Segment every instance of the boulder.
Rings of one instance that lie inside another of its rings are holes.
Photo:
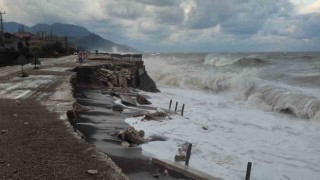
[[[137,102],[142,105],[148,105],[153,104],[149,101],[143,96],[139,94],[138,94],[136,98],[137,98]]]

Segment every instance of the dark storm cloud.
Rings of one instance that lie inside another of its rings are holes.
[[[234,47],[241,42],[243,47],[255,47],[260,50],[264,47],[272,47],[266,43],[288,44],[297,43],[299,39],[308,40],[302,43],[305,47],[309,41],[311,45],[319,45],[320,33],[319,13],[311,12],[303,14],[299,14],[296,7],[288,0],[175,0],[96,0],[92,1],[82,0],[60,0],[50,1],[28,0],[0,0],[0,5],[7,13],[4,18],[9,21],[15,21],[24,23],[31,25],[38,23],[53,23],[57,22],[74,24],[87,27],[90,30],[112,40],[118,40],[118,42],[135,43],[139,41],[144,41],[141,44],[145,45],[147,50],[151,47],[160,48],[161,46],[172,47],[179,45],[184,48],[186,43],[191,47],[202,47],[211,44],[211,47],[217,47],[217,41],[228,49],[228,45]]]

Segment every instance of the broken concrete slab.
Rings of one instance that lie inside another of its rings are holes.
[[[136,144],[139,145],[145,143],[146,143],[146,139],[143,138],[144,134],[144,131],[140,130],[141,131],[138,131],[132,127],[130,127],[125,131],[120,131],[117,136],[119,138],[132,144]]]
[[[120,95],[120,99],[121,98],[123,104],[130,106],[137,106],[137,105],[134,99],[129,96],[125,95]]]

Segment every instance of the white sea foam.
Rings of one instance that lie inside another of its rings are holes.
[[[292,112],[291,113],[301,118],[310,119],[320,121],[320,120],[316,114],[320,112],[320,105],[319,92],[312,91],[304,88],[295,87],[283,84],[276,84],[272,82],[264,81],[258,78],[258,70],[255,68],[243,69],[233,72],[224,72],[217,73],[196,67],[189,66],[181,63],[172,65],[165,61],[155,58],[146,61],[151,77],[156,81],[158,85],[201,90],[207,91],[218,92],[227,91],[233,95],[234,99],[248,102],[263,108],[265,110]],[[169,62],[178,60],[170,58]]]
[[[247,161],[253,161],[252,179],[278,179],[282,180],[293,179],[305,179],[316,180],[320,175],[320,169],[318,165],[320,161],[320,130],[318,122],[320,118],[320,95],[318,90],[289,84],[282,84],[275,80],[266,80],[259,77],[260,68],[226,69],[227,62],[234,63],[233,59],[215,60],[210,64],[208,59],[203,60],[205,65],[210,65],[213,69],[199,65],[198,61],[193,65],[173,57],[165,59],[159,55],[145,60],[145,62],[149,73],[160,87],[161,93],[157,94],[146,93],[153,99],[150,99],[155,106],[167,108],[170,99],[186,104],[185,112],[183,117],[177,115],[173,116],[173,120],[168,120],[161,122],[152,121],[144,122],[137,118],[130,118],[125,120],[136,128],[145,130],[147,136],[154,134],[159,134],[168,138],[166,142],[158,141],[142,145],[143,151],[146,155],[172,160],[179,145],[185,142],[194,143],[190,166],[225,179],[244,179]],[[209,126],[208,130],[203,130],[202,125]],[[269,69],[270,75],[277,72]],[[257,58],[253,54],[247,57]],[[310,121],[306,119],[312,119],[317,121]],[[225,69],[221,72],[220,67]]]
[[[273,112],[265,112],[250,105],[217,94],[207,93],[196,90],[189,90],[174,88],[161,88],[162,93],[158,94],[147,93],[151,98],[152,103],[156,106],[167,108],[170,99],[186,104],[185,112],[185,116],[174,115],[172,120],[166,120],[162,122],[154,121],[143,122],[138,118],[130,118],[125,121],[136,128],[145,130],[147,136],[155,134],[159,134],[168,138],[165,142],[161,141],[151,142],[142,146],[144,155],[166,159],[173,160],[179,144],[186,142],[193,143],[192,156],[190,162],[190,166],[216,176],[226,179],[243,179],[245,175],[246,165],[248,161],[253,161],[252,179],[316,179],[320,176],[320,168],[316,165],[320,163],[320,143],[318,140],[320,137],[320,128],[309,121],[303,121],[293,116],[283,115]],[[202,128],[203,125],[208,126],[208,131]]]

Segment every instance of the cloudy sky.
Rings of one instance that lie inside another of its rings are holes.
[[[74,24],[82,26],[106,38],[116,42],[130,45],[140,50],[150,52],[177,51],[181,52],[200,51],[205,52],[228,51],[320,51],[320,0],[0,0],[0,11],[7,11],[4,17],[7,22],[11,21],[20,22],[30,26],[39,23],[53,23],[57,22]]]

